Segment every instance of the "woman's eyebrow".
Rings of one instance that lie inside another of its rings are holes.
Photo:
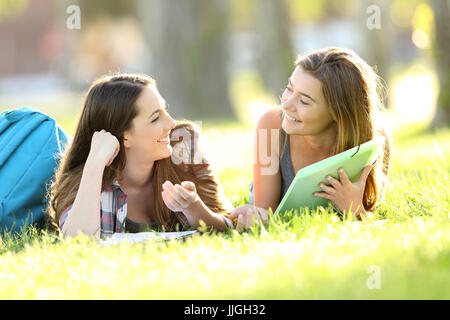
[[[153,116],[153,115],[161,111],[161,109],[159,108],[155,110],[149,115],[148,119],[149,118]]]
[[[299,91],[300,94],[310,99],[315,102],[316,102],[312,97],[305,93]],[[289,80],[289,84],[291,87],[292,89],[293,87],[291,80],[290,78]]]
[[[148,118],[150,118],[155,114],[162,111],[162,110],[166,110],[168,109],[166,101],[164,99],[164,107],[159,107],[161,108],[156,109],[150,114]]]

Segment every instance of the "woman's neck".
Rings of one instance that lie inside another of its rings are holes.
[[[126,158],[126,164],[124,169],[121,174],[121,178],[119,183],[126,188],[135,189],[141,189],[147,187],[151,182],[151,178],[153,174],[154,162],[144,162],[141,160],[132,157]]]
[[[336,144],[337,134],[336,125],[332,125],[321,133],[317,135],[308,135],[302,136],[304,144],[310,153],[323,157],[325,157],[333,155],[335,150]]]

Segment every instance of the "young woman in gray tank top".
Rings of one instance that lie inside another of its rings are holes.
[[[346,215],[349,211],[359,219],[366,217],[381,199],[386,185],[390,159],[390,137],[383,128],[382,115],[383,107],[379,89],[380,80],[371,67],[353,51],[342,48],[326,48],[299,57],[295,63],[296,67],[281,97],[281,105],[266,112],[259,121],[256,130],[255,156],[253,170],[253,204],[248,204],[235,209],[230,217],[238,220],[237,230],[241,230],[252,225],[253,219],[267,223],[269,215],[268,208],[275,210],[293,180],[295,175],[300,169],[382,135],[386,138],[382,153],[375,164],[364,168],[358,181],[352,184],[343,170],[338,171],[340,180],[327,176],[328,185],[319,185],[322,191],[314,195],[330,200],[334,207]]]

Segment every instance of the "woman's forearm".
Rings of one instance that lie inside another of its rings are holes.
[[[103,173],[105,166],[100,162],[88,159],[85,165],[77,194],[72,207],[63,226],[62,231],[69,236],[76,236],[80,233],[88,235],[100,235],[100,203],[102,180]]]
[[[210,226],[214,229],[220,232],[224,232],[227,230],[227,226],[223,219],[219,215],[215,213],[206,206],[200,199],[187,209],[186,209],[184,213],[190,225],[195,228],[200,228],[200,219],[208,226]]]

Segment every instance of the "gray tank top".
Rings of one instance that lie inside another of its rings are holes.
[[[295,175],[292,163],[291,158],[289,135],[281,128],[280,135],[281,133],[281,141],[280,150],[281,154],[280,161],[281,186],[281,192],[280,201],[284,196],[293,180]],[[282,111],[280,111],[280,118],[282,118]]]
[[[159,230],[159,224],[155,221],[153,221],[149,223],[141,223],[131,220],[127,217],[126,216],[125,231],[125,232],[130,233],[149,232],[147,231],[154,230]]]

